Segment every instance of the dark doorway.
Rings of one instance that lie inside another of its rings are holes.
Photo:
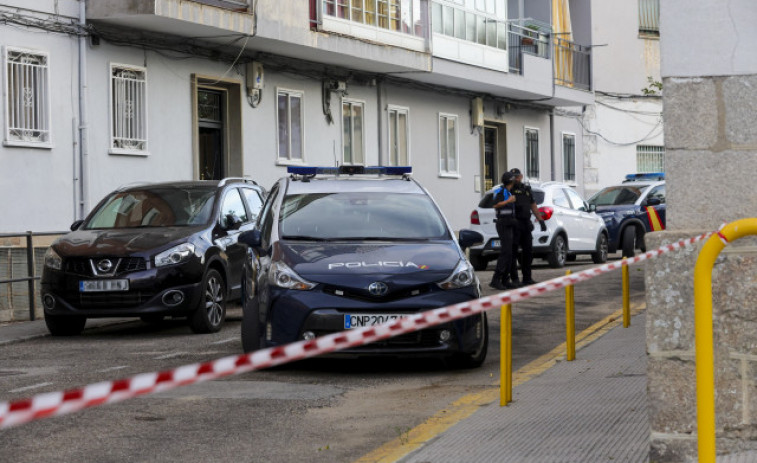
[[[225,92],[200,88],[197,93],[198,99],[199,160],[200,171],[198,176],[202,180],[219,180],[226,177],[224,123],[224,106]]]
[[[485,127],[484,132],[484,191],[487,191],[492,188],[495,184],[499,182],[499,175],[497,167],[498,162],[497,161],[497,129],[492,127]]]

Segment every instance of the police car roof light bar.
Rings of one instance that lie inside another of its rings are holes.
[[[625,176],[625,182],[638,181],[658,181],[665,180],[665,172],[656,172],[654,173],[643,173],[629,174]]]
[[[337,167],[321,167],[299,166],[287,166],[287,173],[295,175],[305,175],[309,176],[316,175],[384,175],[403,175],[412,173],[412,166],[360,166],[344,165]]]

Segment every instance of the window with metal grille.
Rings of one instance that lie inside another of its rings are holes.
[[[569,134],[563,134],[562,140],[563,150],[563,159],[564,181],[569,182],[575,182],[576,178],[575,140],[575,135]]]
[[[394,107],[388,107],[389,128],[389,165],[402,166],[410,165],[409,160],[409,131],[408,120],[409,112],[408,108]]]
[[[665,167],[664,160],[665,150],[664,146],[640,145],[636,145],[637,173],[646,173],[665,172]]]
[[[5,47],[6,76],[6,129],[5,140],[7,145],[40,146],[49,147],[51,143],[50,123],[50,100],[48,54],[44,53],[9,47]]]
[[[111,153],[122,154],[147,154],[147,123],[146,72],[145,68],[112,64],[111,69]]]
[[[457,116],[448,114],[439,114],[439,121],[440,173],[443,175],[457,176],[459,174],[458,165],[457,130]]]
[[[363,131],[364,123],[363,117],[364,113],[364,103],[345,99],[342,103],[343,125],[343,164],[363,164],[364,160],[364,135]]]
[[[659,25],[660,9],[659,0],[639,0],[639,34],[643,36],[650,36],[659,37]]]
[[[303,112],[302,108],[303,96],[303,92],[278,89],[277,95],[278,147],[278,156],[280,160],[286,160],[301,161],[303,158]]]
[[[526,151],[525,155],[526,159],[526,177],[533,179],[538,179],[540,174],[539,169],[539,133],[537,129],[525,129]]]

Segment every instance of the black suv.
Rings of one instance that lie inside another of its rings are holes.
[[[289,167],[292,177],[280,179],[272,188],[255,229],[241,234],[240,240],[250,245],[250,258],[245,265],[246,278],[243,298],[242,346],[247,352],[361,327],[366,327],[429,310],[475,299],[480,296],[478,278],[461,249],[481,240],[481,235],[467,230],[461,231],[459,243],[428,191],[406,174],[407,167],[382,167],[342,166],[337,168]],[[340,352],[339,356],[382,355],[439,356],[449,358],[456,366],[479,367],[487,356],[488,328],[485,314],[477,314],[431,328]]]
[[[149,184],[121,188],[106,196],[86,218],[73,224],[69,233],[57,239],[47,251],[41,284],[41,294],[46,324],[52,335],[75,335],[82,331],[88,318],[117,317],[138,317],[147,322],[158,322],[166,316],[187,317],[191,329],[196,333],[218,332],[225,318],[227,300],[240,296],[241,276],[246,249],[237,239],[240,232],[252,228],[264,201],[265,190],[249,179],[236,178],[217,181],[195,181]]]

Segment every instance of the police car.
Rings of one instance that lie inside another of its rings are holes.
[[[620,250],[623,257],[634,257],[636,249],[645,252],[644,236],[646,232],[665,230],[666,217],[665,173],[640,173],[638,174],[628,174],[622,184],[607,187],[599,191],[588,200],[589,204],[595,206],[597,214],[602,217],[609,233],[609,252],[613,253]]]
[[[243,349],[247,352],[342,331],[374,325],[429,310],[478,298],[480,294],[479,282],[462,249],[481,239],[479,234],[466,230],[458,241],[431,195],[411,177],[409,167],[381,167],[343,166],[339,168],[289,167],[290,177],[280,179],[272,188],[254,230],[242,234],[239,239],[249,245],[244,283],[242,337]],[[376,355],[412,355],[445,357],[459,367],[478,367],[484,362],[488,347],[488,328],[485,313],[341,352],[349,356]]]

